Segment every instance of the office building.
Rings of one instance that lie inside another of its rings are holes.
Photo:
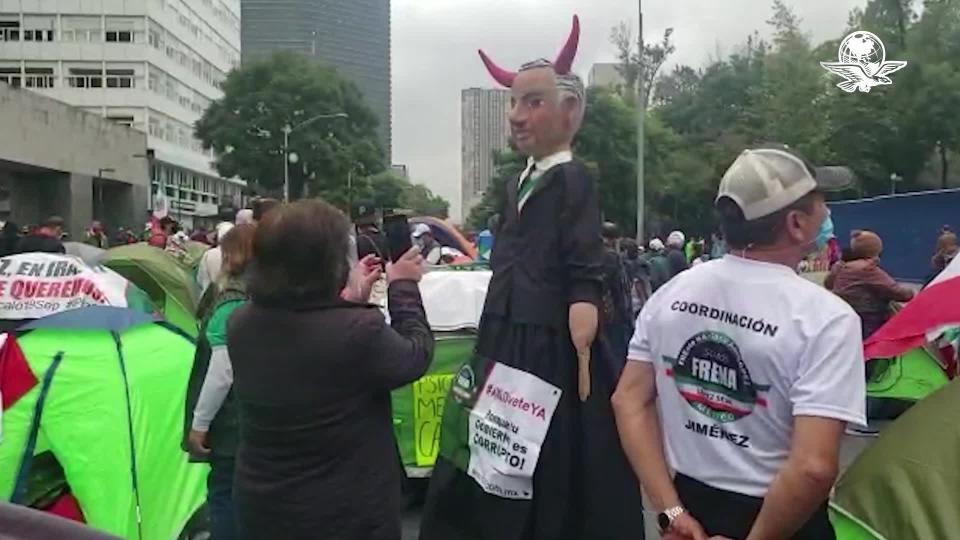
[[[148,162],[141,157],[147,153],[147,135],[142,132],[35,93],[0,83],[0,213],[0,220],[12,222],[22,226],[36,224],[53,215],[62,217],[73,239],[83,240],[83,233],[93,219],[100,219],[112,228],[142,226],[150,191]]]
[[[588,87],[607,87],[615,89],[624,85],[625,81],[619,70],[621,64],[617,63],[595,63],[589,72],[588,81]]]
[[[379,129],[386,153],[387,164],[391,157],[391,53],[390,0],[287,0],[281,3],[274,0],[242,0],[242,48],[244,61],[261,58],[279,50],[290,50],[302,53],[334,67],[342,74],[356,83],[368,104],[380,121]]]
[[[510,109],[510,94],[508,90],[471,88],[462,91],[461,100],[462,181],[461,186],[461,214],[465,219],[470,211],[480,200],[495,174],[495,165],[494,156],[496,152],[508,149],[510,132],[508,116]]]
[[[194,136],[193,126],[211,102],[222,96],[219,85],[240,59],[240,0],[183,0],[55,1],[25,0],[0,4],[0,80],[12,86],[27,88],[121,124],[146,132],[149,158],[153,193],[165,191],[171,214],[189,228],[214,222],[221,200],[239,200],[244,183],[219,177],[212,166],[213,157]],[[18,4],[18,10],[5,11],[1,8]],[[104,169],[115,168],[105,162]]]

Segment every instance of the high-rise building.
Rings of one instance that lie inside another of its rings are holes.
[[[334,67],[342,74],[356,83],[368,104],[380,121],[379,131],[386,151],[387,164],[391,156],[391,45],[390,0],[288,0],[281,2],[274,0],[242,0],[242,48],[244,61],[264,56],[278,50],[292,50],[305,54]]]
[[[0,80],[16,87],[24,87],[147,133],[151,167],[152,193],[165,192],[171,213],[189,228],[214,221],[219,201],[238,199],[244,186],[241,181],[220,178],[212,166],[213,157],[194,136],[193,126],[211,102],[222,96],[219,86],[230,70],[240,62],[240,0],[128,0],[104,2],[0,2]],[[3,11],[3,7],[17,4],[17,10]]]
[[[495,173],[494,153],[508,148],[510,131],[508,117],[510,109],[510,94],[508,90],[471,88],[462,91],[461,100],[462,158],[461,211],[464,220],[470,211],[481,199]]]
[[[588,87],[604,87],[617,88],[622,86],[626,83],[623,75],[619,72],[620,63],[595,63],[589,72],[588,81]]]

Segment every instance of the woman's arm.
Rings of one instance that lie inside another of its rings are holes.
[[[226,345],[213,348],[207,372],[194,411],[192,429],[196,431],[207,432],[229,393],[232,387],[233,379],[232,367]]]
[[[899,284],[887,273],[879,267],[875,267],[870,280],[871,287],[886,300],[900,302],[906,302],[912,299],[914,295],[912,290]]]
[[[409,384],[424,375],[429,367],[433,355],[434,339],[426,317],[417,283],[408,279],[390,282],[388,293],[388,305],[392,325],[387,325],[380,313],[372,310],[362,323],[356,338],[365,353],[362,366],[366,376],[376,387],[389,390]]]

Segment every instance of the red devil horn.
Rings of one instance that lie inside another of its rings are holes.
[[[482,50],[478,50],[479,54],[490,75],[499,83],[503,86],[509,88],[512,86],[517,75],[517,73],[506,70],[497,66]]]
[[[566,75],[571,71],[572,65],[578,49],[580,33],[580,25],[578,16],[574,15],[573,20],[573,27],[570,35],[566,43],[554,63],[555,72],[560,75]]]

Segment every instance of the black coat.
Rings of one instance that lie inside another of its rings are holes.
[[[432,358],[433,339],[415,282],[394,282],[388,290],[392,328],[377,307],[342,302],[304,302],[283,308],[271,308],[252,302],[235,310],[228,324],[228,348],[234,372],[233,390],[240,409],[240,435],[233,498],[241,536],[246,539],[400,540],[402,469],[393,432],[390,391],[424,375]]]
[[[571,303],[590,302],[599,307],[604,272],[600,214],[596,184],[580,161],[572,161],[552,168],[541,178],[520,213],[517,204],[517,189],[519,178],[513,178],[506,185],[506,199],[500,211],[501,223],[496,235],[496,248],[492,251],[491,266],[493,272],[483,313],[506,318],[515,323],[541,325],[560,330],[568,326],[568,308]]]

